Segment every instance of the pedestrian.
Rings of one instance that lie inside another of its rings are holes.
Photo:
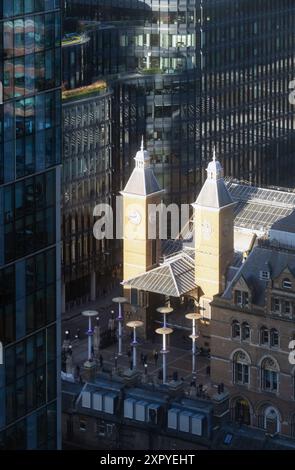
[[[127,353],[129,360],[131,357],[131,350],[129,349]]]
[[[155,367],[157,367],[158,359],[158,353],[159,352],[155,351],[154,356]]]
[[[95,354],[94,347],[92,344],[91,349],[91,354],[92,358],[93,358]]]
[[[173,373],[173,381],[177,382],[178,380],[178,373],[179,372],[175,371]]]
[[[206,375],[209,376],[210,376],[210,366],[209,364],[206,368]]]
[[[148,355],[147,354],[145,355],[144,356],[143,362],[147,364],[148,362]]]
[[[100,353],[99,360],[101,370],[103,367],[103,357]]]

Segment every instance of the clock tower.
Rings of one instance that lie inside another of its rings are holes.
[[[196,283],[199,287],[200,291],[200,304],[204,311],[204,316],[211,318],[209,304],[214,295],[221,293],[225,289],[224,280],[226,271],[233,259],[234,249],[234,243],[233,239],[234,231],[234,203],[228,191],[223,178],[223,171],[220,164],[216,159],[214,150],[213,159],[209,164],[207,168],[207,178],[194,204],[195,248],[195,273]]]
[[[121,193],[123,197],[123,279],[125,281],[145,272],[158,265],[160,253],[160,241],[157,232],[156,239],[149,239],[149,223],[151,224],[155,222],[149,219],[149,204],[160,204],[163,191],[159,186],[150,163],[149,153],[144,149],[142,140],[141,148],[137,153],[135,159],[135,167],[124,189]]]

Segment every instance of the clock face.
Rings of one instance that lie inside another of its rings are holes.
[[[202,224],[202,233],[203,237],[205,240],[209,240],[211,237],[213,230],[211,225],[208,221],[204,221]]]
[[[138,211],[134,210],[131,210],[128,214],[128,219],[131,223],[135,225],[139,225],[141,221],[141,215]]]

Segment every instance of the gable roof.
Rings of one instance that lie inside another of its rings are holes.
[[[145,196],[153,194],[162,191],[159,185],[155,176],[152,167],[141,169],[143,168],[134,168],[134,169],[124,189],[120,194],[129,194],[133,195]]]
[[[286,250],[284,251],[273,246],[256,246],[252,251],[249,256],[233,278],[223,294],[222,297],[228,300],[232,298],[233,289],[240,278],[243,277],[246,283],[250,288],[252,292],[252,300],[254,304],[261,306],[265,306],[266,291],[269,280],[261,279],[260,272],[264,270],[266,265],[269,266],[270,272],[270,279],[275,280],[287,266],[295,276],[295,252]]]
[[[194,253],[188,250],[172,256],[167,259],[158,267],[129,280],[124,281],[123,284],[137,289],[161,294],[174,297],[178,297],[196,288],[197,286],[195,282],[195,270]]]
[[[210,179],[206,179],[206,180],[196,200],[195,205],[205,207],[220,209],[226,206],[233,204],[234,202],[227,188],[223,179],[216,179],[218,180]]]

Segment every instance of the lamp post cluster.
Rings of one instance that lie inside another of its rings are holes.
[[[163,322],[162,327],[156,329],[155,333],[162,336],[162,347],[161,351],[162,357],[162,380],[163,384],[167,384],[167,356],[169,352],[167,345],[167,338],[173,333],[173,329],[167,326],[167,316],[173,312],[173,307],[164,306],[157,308],[157,312],[163,316]],[[92,327],[92,318],[96,316],[96,329],[99,330],[99,321],[98,312],[93,310],[82,311],[82,315],[88,318],[88,329],[86,333],[88,337],[88,358],[84,365],[86,367],[91,367],[95,364],[93,360],[93,340],[94,330]],[[201,314],[194,312],[185,315],[186,318],[192,322],[192,327],[190,336],[189,336],[192,341],[191,356],[192,354],[192,364],[191,368],[192,372],[192,377],[195,381],[197,375],[196,358],[196,341],[199,336],[197,332],[196,322],[201,319]],[[124,297],[116,297],[112,299],[114,303],[118,304],[118,315],[117,319],[118,325],[118,349],[115,358],[115,368],[117,368],[118,357],[123,356],[123,322],[124,322],[122,305],[129,301]],[[127,327],[132,330],[132,342],[131,340],[132,359],[130,367],[132,369],[137,367],[137,350],[138,346],[137,335],[137,328],[143,327],[143,322],[139,320],[135,320],[127,322]],[[65,336],[64,345],[71,347],[69,343],[69,331],[65,331]],[[147,373],[147,365],[145,362],[144,367],[145,376]],[[97,340],[98,344],[101,340]],[[99,348],[99,344],[95,346]]]

